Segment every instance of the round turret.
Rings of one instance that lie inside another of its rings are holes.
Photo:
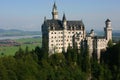
[[[91,29],[91,33],[94,33],[94,31],[95,30]]]
[[[108,18],[105,22],[106,25],[105,30],[105,36],[108,41],[111,40],[112,40],[112,29],[111,22]]]
[[[93,35],[95,34],[93,29],[91,29],[90,34],[91,37],[95,36]]]
[[[106,27],[111,27],[111,22],[108,18],[105,22],[106,23]]]
[[[56,4],[54,3],[52,11],[52,16],[54,20],[58,19],[58,13]]]

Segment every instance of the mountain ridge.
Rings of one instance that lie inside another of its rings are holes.
[[[0,37],[7,36],[18,36],[31,35],[41,35],[41,31],[26,31],[15,29],[10,29],[6,30],[4,29],[0,29]]]

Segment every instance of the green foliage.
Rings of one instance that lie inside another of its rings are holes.
[[[91,72],[90,71],[90,63],[89,50],[87,44],[84,48],[82,54],[81,52],[82,56],[82,70],[87,73]]]
[[[109,40],[107,45],[108,47],[112,47],[113,45],[113,44],[112,40]]]
[[[105,64],[107,64],[110,71],[111,71],[112,77],[113,80],[119,80],[120,78],[120,42],[118,43],[117,44],[107,48],[107,50],[103,53],[102,57],[103,56],[104,65]]]
[[[103,58],[103,63],[97,63],[99,62],[95,59],[90,59],[89,55],[89,51],[88,46],[82,47],[81,48],[79,52],[75,46],[74,48],[68,47],[68,49],[66,53],[56,53],[50,56],[49,57],[47,51],[43,51],[46,50],[37,46],[35,49],[30,51],[29,47],[26,46],[25,50],[24,48],[23,50],[20,46],[19,49],[15,54],[15,56],[6,56],[0,57],[0,80],[91,80],[120,80],[120,43],[119,43],[115,45],[110,47],[105,51],[102,60]]]

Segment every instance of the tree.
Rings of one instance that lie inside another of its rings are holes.
[[[25,49],[25,54],[28,54],[29,53],[29,49],[27,45]]]
[[[87,43],[85,47],[84,47],[82,59],[82,70],[85,72],[90,73],[90,60],[89,51]]]
[[[113,46],[113,44],[112,40],[109,40],[107,45],[109,48]]]
[[[2,63],[2,60],[0,58],[0,80],[8,80],[8,78],[7,71],[5,67]]]
[[[39,60],[41,60],[43,57],[45,59],[46,58],[47,60],[48,56],[48,52],[46,52],[46,50],[42,48],[41,49],[38,45],[36,48],[35,46],[35,51],[34,51],[36,55],[37,55]]]
[[[20,47],[19,46],[19,50],[16,52],[14,57],[16,58],[20,58],[24,56],[24,52],[22,48]]]

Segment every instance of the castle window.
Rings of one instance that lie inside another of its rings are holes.
[[[55,33],[56,35],[56,32]]]
[[[63,32],[60,33],[63,34]]]
[[[53,32],[50,33],[53,34]]]
[[[53,46],[53,44],[50,45]]]

